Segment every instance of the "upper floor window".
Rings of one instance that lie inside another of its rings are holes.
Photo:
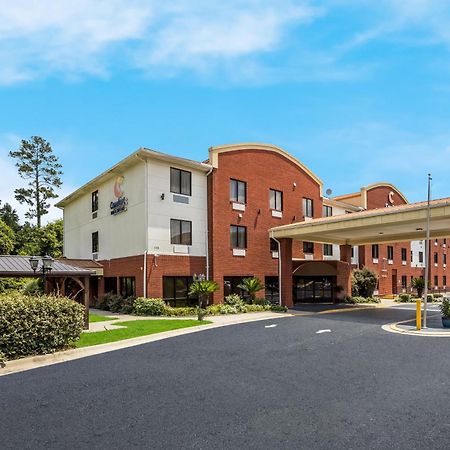
[[[270,238],[270,251],[274,252],[278,252],[279,250],[277,241],[273,240],[275,239]]]
[[[246,204],[246,182],[241,181],[233,179],[230,179],[230,201]]]
[[[312,218],[313,216],[313,200],[309,198],[303,198],[303,211],[304,217],[308,217]]]
[[[402,248],[401,251],[402,263],[403,261],[406,262],[407,260],[407,250],[406,248]]]
[[[387,249],[387,254],[388,260],[393,260],[394,258],[394,250],[393,246],[388,246]]]
[[[424,253],[421,251],[419,251],[419,263],[423,263],[424,261]]]
[[[438,253],[435,252],[434,255],[434,263],[437,264],[438,262]]]
[[[331,244],[324,244],[323,251],[324,256],[333,256],[333,245]]]
[[[247,228],[244,226],[231,225],[230,228],[230,242],[231,248],[236,249],[245,249],[247,246]]]
[[[192,245],[192,222],[190,221],[175,219],[171,219],[170,226],[171,244],[180,245]]]
[[[91,241],[92,249],[92,253],[98,253],[99,249],[99,236],[98,231],[92,233]]]
[[[333,212],[333,210],[331,206],[324,205],[323,208],[323,217],[331,217]]]
[[[186,195],[191,196],[191,172],[174,168],[170,168],[170,191],[173,193]]]
[[[303,244],[303,252],[306,254],[313,254],[314,252],[314,245],[312,242],[308,242],[304,241]]]
[[[447,262],[447,255],[445,254],[443,254],[443,264],[445,264],[446,266]]]
[[[283,209],[283,194],[281,191],[273,190],[275,189],[270,189],[270,209],[280,211],[284,210]]]
[[[95,191],[91,193],[91,210],[94,214],[94,212],[98,211],[98,190]]]
[[[372,247],[372,258],[374,259],[378,259],[379,257],[379,245],[377,244],[373,244]]]

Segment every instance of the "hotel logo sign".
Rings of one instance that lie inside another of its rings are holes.
[[[391,207],[394,206],[394,192],[392,191],[390,191],[388,195],[388,201],[385,206],[387,207]]]
[[[113,191],[114,189],[114,194],[117,200],[110,202],[110,207],[111,215],[117,215],[123,212],[127,211],[128,202],[128,198],[124,194],[123,184],[124,184],[124,176],[118,176],[115,181]]]

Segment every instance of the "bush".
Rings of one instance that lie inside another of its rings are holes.
[[[265,299],[266,298],[257,297],[256,299],[255,297],[254,304],[257,305],[270,305],[270,301]]]
[[[276,312],[287,312],[288,310],[289,309],[285,306],[277,304],[273,304],[272,306],[271,304],[270,310]]]
[[[165,302],[160,298],[141,298],[136,299],[134,303],[134,310],[135,314],[139,315],[143,315],[158,316],[165,315],[167,307]]]
[[[118,313],[121,311],[123,299],[120,295],[114,294],[106,294],[104,299],[106,303],[106,310],[116,313]]]
[[[450,318],[450,299],[446,298],[444,298],[441,305],[440,306],[442,317],[446,318]]]
[[[352,297],[347,297],[345,303],[355,304],[368,303],[380,303],[380,299],[379,299],[375,297],[366,297],[358,296],[354,296]]]
[[[173,307],[166,305],[166,307],[164,311],[164,315],[169,316],[193,316],[197,315],[198,311],[198,307]]]
[[[22,291],[25,295],[34,296],[39,296],[44,294],[44,291],[43,280],[40,278],[36,279],[34,279],[26,283],[23,287]]]
[[[371,270],[367,268],[360,269],[354,269],[352,272],[352,296],[371,298],[377,285],[377,277],[376,273]]]
[[[435,299],[439,299],[443,297],[443,294],[439,293],[434,293],[433,296]]]
[[[239,305],[239,306],[244,304],[244,302],[242,298],[237,294],[231,294],[227,296],[226,296],[224,300],[224,304],[234,306]]]
[[[71,347],[79,338],[83,328],[84,307],[73,300],[67,298],[47,296],[35,297],[29,297],[22,294],[11,296],[3,296],[0,300],[0,351],[6,359],[14,359],[31,355],[44,354]]]
[[[398,298],[394,301],[404,303],[411,302],[411,296],[409,294],[403,293],[398,296]]]
[[[134,303],[136,299],[136,297],[131,296],[121,300],[120,307],[120,308],[119,312],[123,314],[132,314],[134,311]]]

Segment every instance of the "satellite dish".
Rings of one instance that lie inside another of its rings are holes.
[[[326,191],[326,193],[329,197],[332,193],[332,189],[328,188]]]

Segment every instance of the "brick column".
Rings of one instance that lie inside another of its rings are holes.
[[[279,239],[280,243],[281,257],[281,300],[282,305],[289,307],[293,307],[293,298],[292,275],[292,239],[288,238],[282,238],[284,239]]]
[[[340,245],[340,259],[342,262],[346,262],[350,264],[351,264],[351,258],[352,246],[348,245]]]

